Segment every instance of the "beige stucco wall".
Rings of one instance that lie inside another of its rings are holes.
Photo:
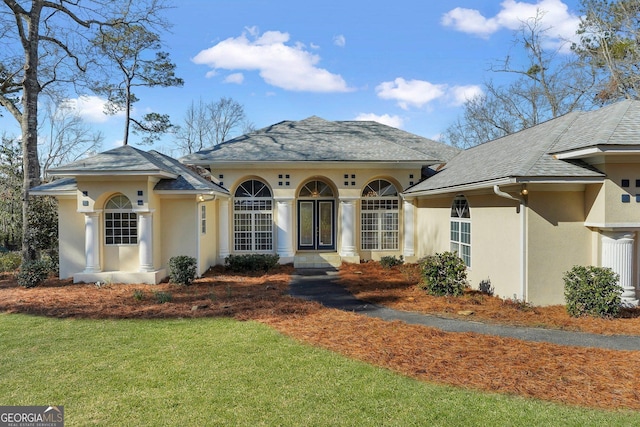
[[[60,278],[70,278],[76,273],[85,270],[85,255],[84,224],[85,220],[83,214],[77,212],[77,202],[75,198],[58,198],[58,216],[59,238],[59,249],[60,259],[59,272]]]
[[[505,298],[511,298],[515,294],[520,294],[520,222],[516,207],[516,202],[508,200],[489,194],[467,194],[466,197],[470,207],[471,233],[471,267],[467,270],[469,283],[472,288],[477,289],[480,282],[484,280],[490,280],[496,294]],[[418,199],[417,207],[416,242],[418,258],[450,250],[450,217],[454,194],[446,197]]]
[[[536,305],[564,304],[564,289],[563,274],[575,265],[592,265],[592,231],[584,226],[585,214],[585,193],[581,191],[559,191],[553,192],[531,191],[528,200],[528,280],[527,300]]]
[[[162,229],[162,246],[161,253],[162,265],[168,267],[169,259],[174,256],[184,255],[193,257],[197,257],[197,251],[198,247],[196,233],[199,233],[198,215],[194,196],[186,196],[178,198],[176,197],[168,198],[162,198],[160,201],[160,209],[162,213],[163,226]]]
[[[521,239],[521,221],[517,202],[490,194],[483,195],[468,195],[467,199],[470,207],[471,227],[471,265],[468,271],[468,279],[472,288],[478,289],[479,283],[484,280],[489,280],[494,288],[495,295],[505,298],[521,297],[520,273],[521,269],[520,243]]]
[[[607,178],[603,184],[593,185],[588,188],[586,204],[587,214],[586,222],[590,224],[598,224],[619,225],[640,224],[640,202],[636,202],[636,195],[640,195],[640,186],[636,186],[636,180],[640,180],[640,163],[623,162],[621,158],[612,158],[607,161],[594,165],[600,170],[607,174]],[[631,200],[627,203],[622,203],[622,195],[628,195]],[[622,180],[629,180],[629,187],[622,188]]]
[[[207,271],[208,268],[216,264],[218,253],[218,231],[217,227],[218,221],[218,208],[219,202],[217,201],[211,201],[199,203],[197,208],[199,217],[197,218],[200,222],[201,218],[201,206],[206,206],[206,232],[202,233],[201,224],[199,221],[198,229],[200,243],[199,262],[199,269],[198,274],[200,275]]]

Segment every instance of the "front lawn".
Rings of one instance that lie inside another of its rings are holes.
[[[66,425],[173,425],[297,426],[302,425],[360,426],[543,425],[640,425],[640,414],[633,412],[607,412],[542,402],[537,400],[459,389],[415,380],[290,339],[264,325],[225,318],[105,320],[85,319],[58,319],[20,314],[0,314],[0,403],[4,405],[64,405]]]

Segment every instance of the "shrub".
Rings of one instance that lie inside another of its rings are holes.
[[[42,260],[35,260],[23,264],[16,275],[17,283],[21,286],[28,288],[34,287],[43,282],[48,277],[49,271],[49,263]]]
[[[18,252],[2,252],[0,255],[0,272],[11,272],[17,270],[21,263],[21,254]]]
[[[196,276],[196,259],[189,256],[182,255],[180,256],[171,257],[169,261],[169,270],[170,282],[183,285],[191,285]]]
[[[133,297],[135,300],[140,301],[144,299],[145,295],[144,291],[140,289],[135,289],[133,292]]]
[[[575,266],[563,275],[566,304],[566,309],[569,315],[575,317],[587,314],[598,317],[609,317],[616,316],[620,311],[622,287],[618,284],[620,276],[608,268],[589,266]]]
[[[230,255],[225,258],[225,267],[235,272],[243,272],[262,271],[266,272],[278,265],[279,255],[275,254],[246,254],[244,255]]]
[[[380,265],[385,269],[389,269],[395,266],[402,265],[404,262],[403,257],[401,254],[399,258],[397,258],[394,256],[385,256],[381,257],[380,261]]]
[[[422,277],[422,281],[418,286],[426,291],[430,294],[438,296],[443,296],[447,295],[458,296],[462,295],[467,285],[467,279],[466,266],[461,258],[454,253],[450,252],[442,252],[425,258],[419,261]]]
[[[480,292],[489,296],[493,296],[494,294],[494,288],[491,284],[490,278],[485,280],[482,280],[479,284],[479,290]]]
[[[156,300],[159,304],[163,304],[172,301],[172,297],[171,293],[167,292],[157,291],[153,293]]]

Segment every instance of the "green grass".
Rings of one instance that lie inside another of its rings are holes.
[[[0,405],[64,405],[66,425],[195,426],[273,426],[457,426],[608,425],[640,425],[640,413],[588,410],[515,397],[474,392],[420,382],[319,349],[300,344],[258,323],[219,319],[175,320],[62,320],[0,313]]]

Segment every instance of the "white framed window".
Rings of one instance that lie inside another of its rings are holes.
[[[393,184],[385,180],[380,179],[369,182],[365,187],[362,193],[361,206],[361,246],[363,250],[398,250],[399,246],[399,198],[397,189]]]
[[[207,229],[206,216],[206,205],[201,205],[201,234],[206,234]]]
[[[242,183],[237,189],[234,195],[234,214],[233,218],[234,250],[241,252],[273,252],[273,201],[271,191],[265,183],[257,180],[249,180]]]
[[[129,245],[138,243],[137,222],[137,214],[132,211],[132,205],[129,199],[121,193],[110,198],[105,205],[105,245]]]
[[[467,200],[464,196],[458,196],[454,199],[451,210],[450,231],[450,248],[451,252],[455,252],[463,260],[467,267],[471,267],[471,223],[469,206]]]

